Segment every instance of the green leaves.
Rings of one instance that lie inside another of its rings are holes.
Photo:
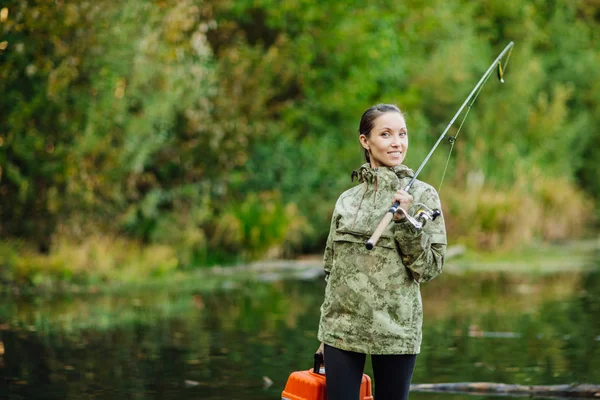
[[[356,134],[361,113],[370,105],[381,102],[397,103],[407,115],[410,141],[407,164],[415,169],[497,52],[513,39],[517,44],[504,73],[505,85],[490,80],[475,104],[454,151],[444,187],[452,187],[450,205],[472,190],[473,175],[491,199],[495,192],[515,192],[514,205],[530,196],[522,183],[538,179],[541,170],[549,182],[575,182],[599,199],[600,189],[594,168],[600,160],[597,149],[600,99],[597,43],[600,30],[589,4],[558,1],[549,5],[543,2],[491,1],[481,3],[411,0],[406,2],[272,1],[222,1],[100,2],[8,2],[0,17],[0,77],[0,235],[25,237],[46,249],[58,226],[72,226],[72,221],[147,242],[177,247],[180,259],[190,263],[210,262],[211,256],[226,252],[233,257],[262,257],[276,246],[282,251],[321,251],[334,201],[350,184],[349,173],[363,162]],[[437,186],[446,157],[443,145],[423,172],[422,179]],[[448,222],[470,236],[466,213],[447,214]],[[501,207],[474,205],[496,221]],[[576,194],[575,204],[590,204],[575,184],[568,192]],[[285,221],[290,206],[299,225]],[[62,230],[62,234],[78,238],[83,232]],[[558,196],[551,204],[563,204]]]

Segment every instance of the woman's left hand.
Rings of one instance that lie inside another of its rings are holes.
[[[408,212],[412,204],[413,198],[409,193],[401,189],[395,193],[393,197],[392,204],[396,202],[400,203],[399,207],[403,209]],[[397,221],[401,220],[405,218],[404,214],[401,212],[396,212],[394,215],[394,220]]]

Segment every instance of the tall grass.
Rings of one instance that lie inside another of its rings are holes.
[[[284,203],[279,192],[269,191],[250,194],[221,213],[213,225],[200,227],[185,221],[179,221],[178,229],[174,229],[175,224],[167,224],[159,229],[161,234],[148,243],[113,232],[92,230],[84,234],[70,232],[71,228],[63,227],[53,237],[51,253],[47,255],[39,254],[34,247],[25,242],[13,240],[0,242],[0,285],[24,288],[55,289],[65,285],[91,285],[113,283],[134,283],[161,277],[172,276],[185,270],[217,264],[233,264],[261,258],[292,257],[306,235],[310,233],[309,225],[294,203]]]
[[[78,239],[62,231],[53,238],[52,253],[43,256],[25,242],[13,240],[0,242],[0,280],[18,287],[55,289],[67,285],[94,285],[112,283],[133,283],[177,274],[186,269],[216,264],[235,263],[261,258],[293,257],[307,236],[312,234],[310,225],[294,203],[283,203],[280,193],[274,191],[250,194],[236,205],[225,210],[200,238],[182,224],[180,232],[168,235],[174,240],[150,243],[107,233],[95,232]],[[523,176],[515,181],[511,190],[504,190],[472,177],[463,186],[447,184],[441,193],[449,244],[463,243],[473,249],[506,251],[525,247],[540,241],[564,241],[581,238],[587,234],[592,223],[593,203],[580,189],[566,179],[539,176],[535,179]]]
[[[590,232],[593,222],[593,203],[586,194],[566,178],[539,177],[531,180],[522,178],[515,182],[511,190],[499,189],[487,184],[468,186],[462,189],[450,187],[445,187],[442,199],[448,234],[452,242],[462,242],[472,247],[485,250],[498,249],[510,249],[530,245],[536,241],[562,241],[578,239]]]
[[[139,241],[99,234],[95,234],[77,242],[67,237],[56,237],[52,252],[48,255],[42,255],[20,242],[8,241],[0,243],[0,256],[3,260],[2,271],[0,277],[6,284],[10,284],[15,288],[33,288],[55,290],[70,285],[93,285],[109,283],[120,283],[137,282],[153,278],[165,276],[175,271],[179,264],[176,249],[163,245],[142,245]]]

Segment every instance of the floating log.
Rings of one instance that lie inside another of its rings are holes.
[[[416,384],[411,384],[411,391],[418,392],[443,392],[466,393],[474,394],[528,396],[535,397],[539,396],[552,397],[575,398],[600,398],[600,385],[588,384],[541,385],[525,385],[484,382],[463,382],[459,383]]]

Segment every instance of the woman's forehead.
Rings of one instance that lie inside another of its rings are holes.
[[[406,124],[404,119],[400,113],[394,112],[386,112],[378,117],[374,122],[374,128],[383,128],[398,129],[406,128]]]

